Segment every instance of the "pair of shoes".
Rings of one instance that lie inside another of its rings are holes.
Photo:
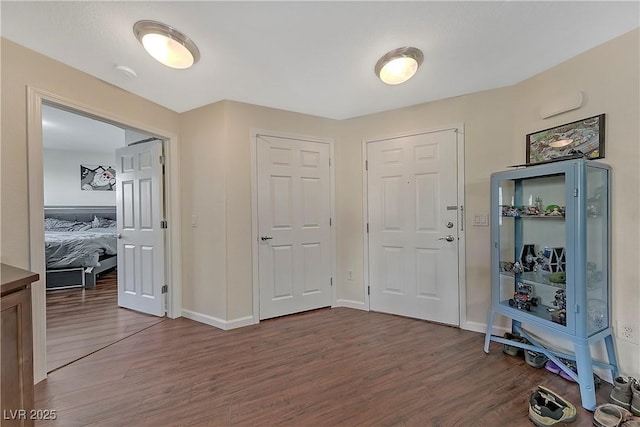
[[[538,386],[537,390],[531,393],[529,401],[529,418],[536,426],[541,427],[552,426],[561,422],[568,423],[576,420],[577,412],[575,406],[570,402],[564,399],[556,393],[546,387]]]
[[[633,415],[640,416],[640,382],[632,377],[623,377],[622,376],[614,378],[614,388],[610,394],[609,401],[631,412]]]
[[[548,360],[545,365],[545,368],[549,371],[553,373],[558,374],[563,378],[568,381],[575,382],[575,380],[568,374],[556,364],[552,360]],[[577,368],[574,362],[562,359],[560,360],[574,372],[577,373]]]
[[[507,344],[503,344],[503,351],[504,353],[512,356],[516,356],[522,353],[523,349],[518,347],[509,345]],[[505,332],[504,338],[515,342],[526,343],[526,339],[517,334],[514,334],[509,332]]]
[[[598,427],[640,427],[640,418],[632,415],[631,412],[622,407],[609,403],[598,406],[594,412],[593,420],[593,424]]]
[[[542,368],[549,360],[547,356],[540,352],[530,351],[532,350],[526,350],[524,353],[526,363],[531,366],[535,368]]]

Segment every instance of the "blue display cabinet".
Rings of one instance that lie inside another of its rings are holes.
[[[610,370],[617,376],[617,363],[611,327],[610,272],[610,168],[606,164],[584,159],[575,159],[525,167],[491,174],[491,259],[492,297],[484,349],[488,354],[490,340],[545,354],[579,384],[583,407],[591,411],[596,407],[593,366],[597,365]],[[491,335],[495,314],[504,315],[512,321],[512,332],[522,335],[530,343],[520,343]],[[592,344],[604,339],[608,360],[605,362],[592,360],[590,348]],[[572,361],[577,367],[577,374],[569,367]],[[553,346],[572,350],[557,351]],[[530,329],[535,329],[537,335],[533,336]],[[560,358],[570,361],[564,364]]]

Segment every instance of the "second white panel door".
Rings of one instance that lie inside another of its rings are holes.
[[[162,142],[154,141],[124,147],[116,150],[117,165],[116,170],[117,188],[116,192],[117,210],[118,244],[117,248],[118,260],[118,305],[127,308],[163,317],[165,310],[165,296],[162,292],[162,288],[165,283],[165,230],[160,226],[163,219],[163,179],[161,159],[163,151]]]
[[[374,310],[455,325],[459,323],[458,260],[458,224],[459,204],[457,198],[457,132],[449,130],[383,140],[367,143],[368,173],[369,255],[370,308]]]
[[[330,225],[331,203],[329,153],[329,143],[259,135],[257,139],[259,259],[258,264],[259,270],[260,320],[323,307],[331,306],[331,240]]]

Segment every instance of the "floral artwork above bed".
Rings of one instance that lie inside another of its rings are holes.
[[[115,191],[116,179],[116,170],[110,166],[86,165],[80,165],[81,189],[92,191],[96,190],[103,191]]]

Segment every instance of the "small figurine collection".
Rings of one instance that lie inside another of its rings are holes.
[[[564,289],[558,289],[555,293],[553,300],[543,305],[539,297],[534,296],[534,287],[532,283],[548,284],[557,286],[566,284],[566,274],[565,270],[566,258],[565,247],[544,247],[536,252],[536,244],[523,244],[518,257],[515,262],[501,261],[499,266],[500,271],[512,273],[516,276],[516,288],[512,298],[508,300],[509,306],[522,310],[532,311],[532,307],[543,306],[550,315],[553,322],[566,326],[566,293]],[[501,205],[501,216],[506,217],[513,217],[517,218],[530,216],[543,217],[564,217],[566,212],[564,206],[553,204],[543,206],[541,197],[535,197],[534,202],[530,196],[528,205],[521,206],[509,205]],[[603,274],[592,261],[587,266],[587,282],[589,286],[594,287],[602,280]],[[594,207],[588,213],[592,216],[599,215],[596,197],[594,197]],[[535,275],[528,273],[533,271]]]
[[[532,296],[533,292],[533,288],[532,285],[521,283],[523,282],[518,282],[516,291],[513,298],[509,300],[509,305],[516,308],[531,311],[531,307],[538,306],[538,298]]]
[[[558,216],[565,217],[565,207],[554,204],[547,205],[546,207],[543,207],[541,199],[537,196],[535,200],[535,205],[526,205],[522,206],[508,205],[501,205],[501,215],[504,217],[539,216]]]
[[[536,252],[536,244],[524,244],[520,253],[520,259],[514,262],[500,261],[500,271],[513,273],[518,279],[513,297],[508,300],[509,306],[526,311],[532,311],[532,307],[542,305],[540,298],[534,296],[534,288],[532,284],[519,281],[519,275],[529,272],[535,272],[540,283],[546,283],[562,285],[566,283],[565,260],[565,253],[564,248],[545,248]],[[566,325],[566,293],[564,289],[558,289],[555,293],[554,299],[548,303],[551,307],[545,309],[550,313],[552,321],[562,325]],[[598,271],[595,263],[590,262],[587,266],[588,276],[592,280],[597,279],[602,273]],[[528,278],[535,281],[536,279]]]
[[[555,297],[553,302],[552,302],[554,306],[559,307],[556,311],[552,313],[551,317],[553,322],[558,323],[562,325],[566,325],[566,293],[564,289],[560,289],[556,291]]]

